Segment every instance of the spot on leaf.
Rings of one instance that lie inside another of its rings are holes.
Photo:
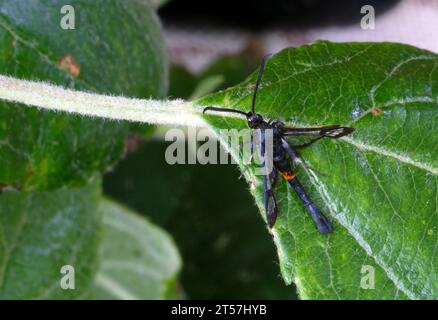
[[[379,116],[382,112],[382,110],[380,108],[376,107],[372,109],[371,112],[373,116]]]
[[[73,76],[74,77],[78,77],[80,73],[80,65],[76,63],[76,62],[70,54],[66,54],[58,61],[58,65],[60,69],[67,72]]]

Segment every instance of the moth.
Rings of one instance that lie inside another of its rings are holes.
[[[292,168],[292,163],[302,162],[297,150],[311,145],[321,139],[326,138],[337,139],[352,133],[355,128],[337,125],[333,125],[312,127],[287,127],[284,122],[277,119],[265,120],[263,116],[255,112],[256,99],[268,56],[262,60],[252,98],[251,112],[244,112],[240,110],[207,106],[202,112],[212,111],[227,112],[240,114],[246,117],[248,127],[259,134],[259,148],[262,155],[266,155],[266,134],[267,130],[272,130],[272,159],[270,159],[274,167],[270,170],[264,170],[263,178],[264,204],[268,226],[272,228],[277,220],[278,212],[278,208],[274,190],[280,173],[284,178],[295,191],[297,195],[310,214],[320,232],[324,234],[330,233],[333,228],[332,224],[329,220],[313,202],[298,179]],[[309,139],[306,143],[292,144],[288,142],[287,137],[305,137]],[[266,166],[267,161],[262,161],[262,166]]]

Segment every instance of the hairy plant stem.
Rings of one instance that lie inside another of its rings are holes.
[[[208,126],[201,116],[202,108],[196,108],[192,102],[186,101],[180,99],[168,100],[139,99],[106,95],[71,90],[45,83],[22,80],[0,75],[0,99],[12,102],[54,111],[60,111],[78,114],[86,116],[98,117],[111,119],[154,124],[183,125],[202,127]]]

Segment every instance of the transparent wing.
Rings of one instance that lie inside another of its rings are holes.
[[[263,169],[263,181],[264,203],[266,215],[266,219],[270,228],[272,228],[276,222],[278,211],[277,203],[274,192],[275,186],[277,179],[278,174],[276,169],[273,167],[271,172],[267,172],[269,171],[267,167],[265,150],[266,146],[265,141],[265,134],[263,130],[255,130],[259,136],[260,149],[260,153],[263,157],[262,165]]]
[[[301,128],[284,128],[283,133],[284,137],[290,142],[292,146],[297,147],[304,147],[309,145],[323,138],[328,138],[337,139],[341,137],[349,134],[353,132],[355,128],[336,125],[332,125],[330,126],[315,127]]]

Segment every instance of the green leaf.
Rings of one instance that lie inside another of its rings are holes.
[[[142,97],[163,97],[167,89],[167,59],[160,24],[152,7],[147,2],[118,0],[99,0],[95,1],[77,0],[67,2],[75,8],[75,30],[63,29],[60,21],[67,15],[60,12],[66,1],[61,0],[3,0],[0,5],[0,73],[31,80],[43,80],[71,88],[97,92]],[[57,188],[64,185],[77,185],[88,181],[97,173],[105,171],[120,157],[128,130],[128,124],[81,117],[26,108],[22,105],[0,101],[0,183],[4,185],[19,185],[29,189],[40,189]]]
[[[143,218],[135,214],[131,211],[109,200],[103,200],[100,209],[103,215],[104,227],[104,238],[101,249],[102,262],[100,271],[97,275],[95,283],[95,298],[100,299],[152,299],[175,298],[179,296],[176,286],[178,273],[181,267],[181,261],[176,247],[172,239],[166,233]]]
[[[344,43],[317,42],[297,49],[285,49],[270,59],[258,94],[257,111],[269,119],[280,119],[290,126],[307,126],[331,124],[351,125],[357,129],[355,133],[338,141],[329,140],[321,141],[300,152],[310,169],[297,168],[298,175],[313,199],[335,224],[334,232],[327,236],[318,233],[310,217],[291,189],[282,181],[276,190],[281,214],[272,232],[277,247],[282,274],[287,283],[296,282],[301,298],[340,298],[344,299],[365,298],[383,299],[387,298],[438,299],[438,261],[437,257],[438,240],[437,178],[438,168],[438,56],[430,52],[399,44]],[[198,103],[202,105],[217,105],[249,111],[256,75],[254,74],[240,85],[201,99]],[[262,184],[259,176],[254,176],[253,167],[240,165],[247,179],[256,186],[253,193],[263,216]],[[245,121],[238,119],[207,116],[213,128],[246,128]],[[361,273],[369,265],[375,269],[375,289],[364,289],[360,285],[367,273]],[[236,158],[239,151],[233,148],[232,153]]]
[[[47,192],[21,192],[6,190],[0,196],[0,299],[67,299],[88,297],[91,289],[93,278],[98,267],[97,254],[100,241],[101,221],[98,206],[100,198],[100,189],[96,183],[82,188],[64,188],[57,191]],[[61,269],[65,264],[74,267],[74,290],[65,290],[61,288],[61,279],[67,274],[61,273]]]

